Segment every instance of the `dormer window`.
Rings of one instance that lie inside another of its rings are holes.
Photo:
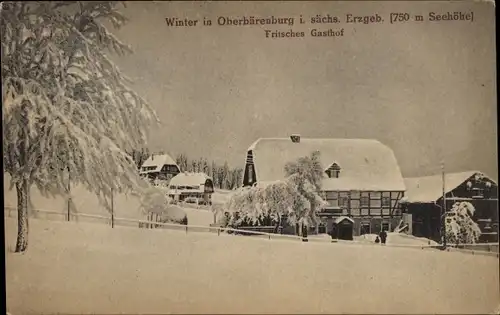
[[[484,175],[480,174],[475,174],[473,178],[469,179],[466,183],[466,188],[470,193],[470,197],[477,199],[479,199],[488,198],[491,190],[492,185],[491,182],[485,179]]]
[[[336,163],[334,163],[325,171],[329,178],[339,178],[340,170],[341,170],[340,166]]]

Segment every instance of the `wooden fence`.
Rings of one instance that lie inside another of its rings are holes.
[[[75,222],[104,223],[113,227],[118,226],[150,228],[158,228],[182,231],[186,233],[193,232],[216,233],[217,235],[228,234],[261,238],[271,240],[286,240],[305,241],[303,237],[295,235],[280,234],[256,231],[248,229],[236,229],[217,226],[208,226],[186,225],[171,223],[165,223],[153,221],[108,216],[80,213],[72,213],[71,217]],[[474,255],[486,255],[499,257],[498,248],[500,243],[479,243],[475,244],[464,244],[459,246],[462,248],[447,247],[446,252],[457,251]],[[30,216],[41,219],[42,214],[44,219],[62,221],[66,221],[68,217],[66,213],[43,209],[30,209]],[[308,242],[330,243],[337,243],[357,245],[368,245],[372,243],[364,241],[351,241],[317,237],[310,235],[307,239]],[[440,245],[395,244],[387,243],[387,244],[382,246],[439,250],[443,250]],[[17,213],[17,208],[5,206],[3,211],[8,217],[12,217],[12,213]],[[372,244],[375,246],[381,246],[383,245],[378,245]]]

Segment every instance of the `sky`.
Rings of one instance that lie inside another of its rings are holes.
[[[442,160],[448,172],[480,170],[497,180],[497,135],[494,6],[487,2],[372,2],[362,1],[340,2],[141,2],[129,2],[123,12],[129,19],[129,23],[119,30],[113,30],[119,39],[131,46],[135,53],[124,57],[115,57],[116,64],[134,81],[133,86],[155,109],[162,123],[161,127],[153,130],[148,146],[155,151],[163,150],[174,156],[182,152],[194,158],[203,156],[221,163],[227,161],[231,167],[244,167],[247,148],[259,137],[287,137],[294,132],[308,138],[366,138],[377,139],[392,148],[404,177],[429,175],[440,172]],[[389,24],[389,12],[404,12],[427,16],[430,11],[439,13],[452,12],[474,12],[474,21],[411,22],[396,24]],[[295,17],[294,26],[218,26],[218,16],[242,16]],[[214,20],[213,26],[181,27],[168,27],[164,19],[168,17]],[[378,14],[384,18],[384,24],[347,24],[344,17],[349,13],[355,15]],[[317,25],[297,23],[300,15],[307,20],[317,14],[339,15],[342,23]],[[304,31],[308,37],[271,39],[265,37],[265,29]],[[344,30],[344,36],[316,38],[309,36],[312,28]]]

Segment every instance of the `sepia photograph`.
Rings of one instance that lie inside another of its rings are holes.
[[[0,1],[3,156],[5,295],[6,315],[56,314],[500,314],[497,103],[495,2],[490,0],[464,1],[352,1]]]

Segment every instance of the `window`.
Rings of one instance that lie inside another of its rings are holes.
[[[472,198],[484,198],[484,189],[480,188],[473,188],[472,191]]]
[[[338,199],[328,199],[327,201],[330,206],[334,207],[338,207],[339,205]]]
[[[374,192],[370,192],[370,198],[373,200],[378,200],[376,199],[380,200],[381,198],[381,193],[380,191],[376,191]]]
[[[343,196],[339,198],[339,206],[342,207],[348,207],[349,203],[349,201],[348,197]]]
[[[385,207],[390,207],[391,205],[391,201],[390,197],[384,197],[386,196],[382,197],[382,206]]]
[[[360,207],[360,203],[359,199],[351,199],[351,203],[350,204],[351,208],[358,208]]]
[[[369,207],[369,197],[367,196],[362,196],[360,200],[361,206],[362,207]]]
[[[370,202],[370,206],[372,209],[375,208],[380,208],[381,206],[381,200],[379,199],[372,199]]]
[[[329,178],[339,178],[340,170],[341,170],[338,164],[336,163],[334,163],[325,171]]]
[[[335,191],[329,191],[325,193],[325,199],[329,200],[332,199],[337,199],[338,197],[338,193]]]
[[[175,174],[179,173],[177,166],[173,165],[169,165],[165,164],[162,168],[162,170],[160,171],[173,174],[175,173]]]

